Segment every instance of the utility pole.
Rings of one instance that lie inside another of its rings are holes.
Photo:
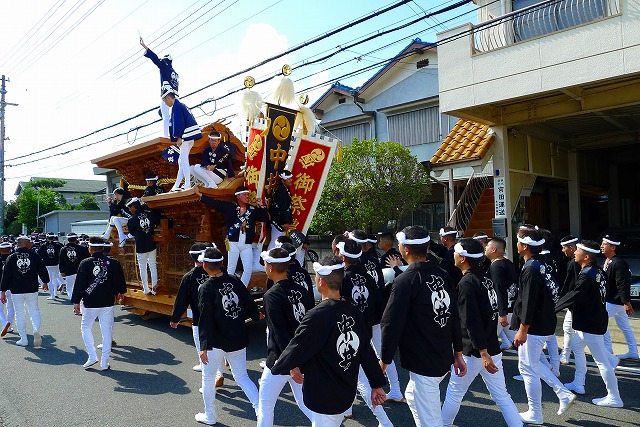
[[[5,203],[4,184],[5,180],[4,165],[4,152],[5,130],[5,105],[17,106],[19,104],[9,103],[5,102],[6,89],[5,82],[9,82],[9,79],[2,75],[1,79],[0,94],[0,235],[5,233],[4,223],[5,209]]]

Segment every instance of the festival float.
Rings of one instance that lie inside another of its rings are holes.
[[[216,199],[235,202],[235,189],[244,184],[250,191],[250,204],[261,198],[268,206],[276,181],[276,172],[285,168],[293,173],[293,183],[290,188],[293,218],[291,234],[306,234],[321,195],[339,140],[316,134],[315,116],[305,104],[309,98],[304,96],[296,100],[291,80],[286,77],[289,69],[285,65],[281,82],[273,97],[274,103],[263,102],[261,96],[252,90],[253,80],[250,76],[245,79],[245,90],[240,101],[241,117],[246,119],[248,130],[245,144],[220,120],[201,128],[202,137],[195,141],[189,156],[191,165],[200,163],[202,151],[208,146],[208,135],[215,130],[221,135],[228,135],[230,144],[236,149],[233,164],[236,177],[226,178],[215,189],[198,186],[198,181],[189,189],[143,198],[149,208],[161,211],[161,221],[154,234],[157,247],[158,295],[143,294],[135,251],[135,242],[131,239],[120,249],[117,243],[117,232],[112,235],[113,246],[110,254],[122,263],[128,287],[122,306],[144,317],[154,313],[171,315],[177,291],[183,275],[193,267],[193,262],[187,251],[196,242],[214,242],[227,258],[225,243],[226,229],[222,214],[200,202],[195,187],[203,194]],[[172,158],[172,142],[167,138],[159,137],[92,160],[98,167],[116,170],[121,176],[121,184],[128,189],[132,197],[141,197],[144,191],[146,174],[153,171],[159,178],[158,183],[167,191],[175,181],[177,170],[177,152]],[[266,274],[262,271],[253,271],[248,288],[259,303],[266,289]],[[263,223],[257,225],[257,243],[268,245],[270,227]]]

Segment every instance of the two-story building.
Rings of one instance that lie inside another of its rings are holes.
[[[441,113],[438,91],[438,53],[434,44],[415,39],[384,65],[359,87],[353,88],[336,82],[310,107],[321,122],[321,133],[339,138],[343,144],[350,144],[354,138],[361,140],[374,138],[380,141],[395,141],[406,147],[422,162],[427,164],[457,119]],[[434,182],[430,199],[403,221],[409,224],[422,224],[432,230],[440,228],[446,221],[444,196],[446,188]]]
[[[478,25],[466,24],[438,34],[440,111],[486,128],[491,137],[491,149],[484,154],[492,157],[495,188],[495,217],[505,218],[507,235],[512,238],[517,225],[523,222],[533,223],[549,229],[559,236],[570,233],[585,238],[597,240],[603,232],[616,229],[629,230],[640,227],[640,185],[636,176],[640,163],[638,145],[640,134],[640,0],[502,0],[498,2],[477,0]],[[477,144],[453,162],[451,156],[433,156],[436,168],[444,169],[467,165],[481,144]],[[503,204],[499,206],[498,191],[504,195]],[[449,155],[460,146],[452,143]],[[628,239],[639,233],[626,232]]]

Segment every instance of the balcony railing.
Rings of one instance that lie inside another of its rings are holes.
[[[597,21],[620,14],[620,0],[547,0],[479,24],[473,27],[474,43],[476,52],[486,52],[517,43]]]

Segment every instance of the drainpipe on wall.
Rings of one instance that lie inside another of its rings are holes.
[[[377,139],[376,120],[376,111],[365,111],[361,104],[358,103],[360,98],[358,98],[358,94],[356,91],[352,91],[352,95],[354,100],[354,104],[362,111],[362,113],[372,118],[371,126],[371,130],[370,134],[372,139]]]

